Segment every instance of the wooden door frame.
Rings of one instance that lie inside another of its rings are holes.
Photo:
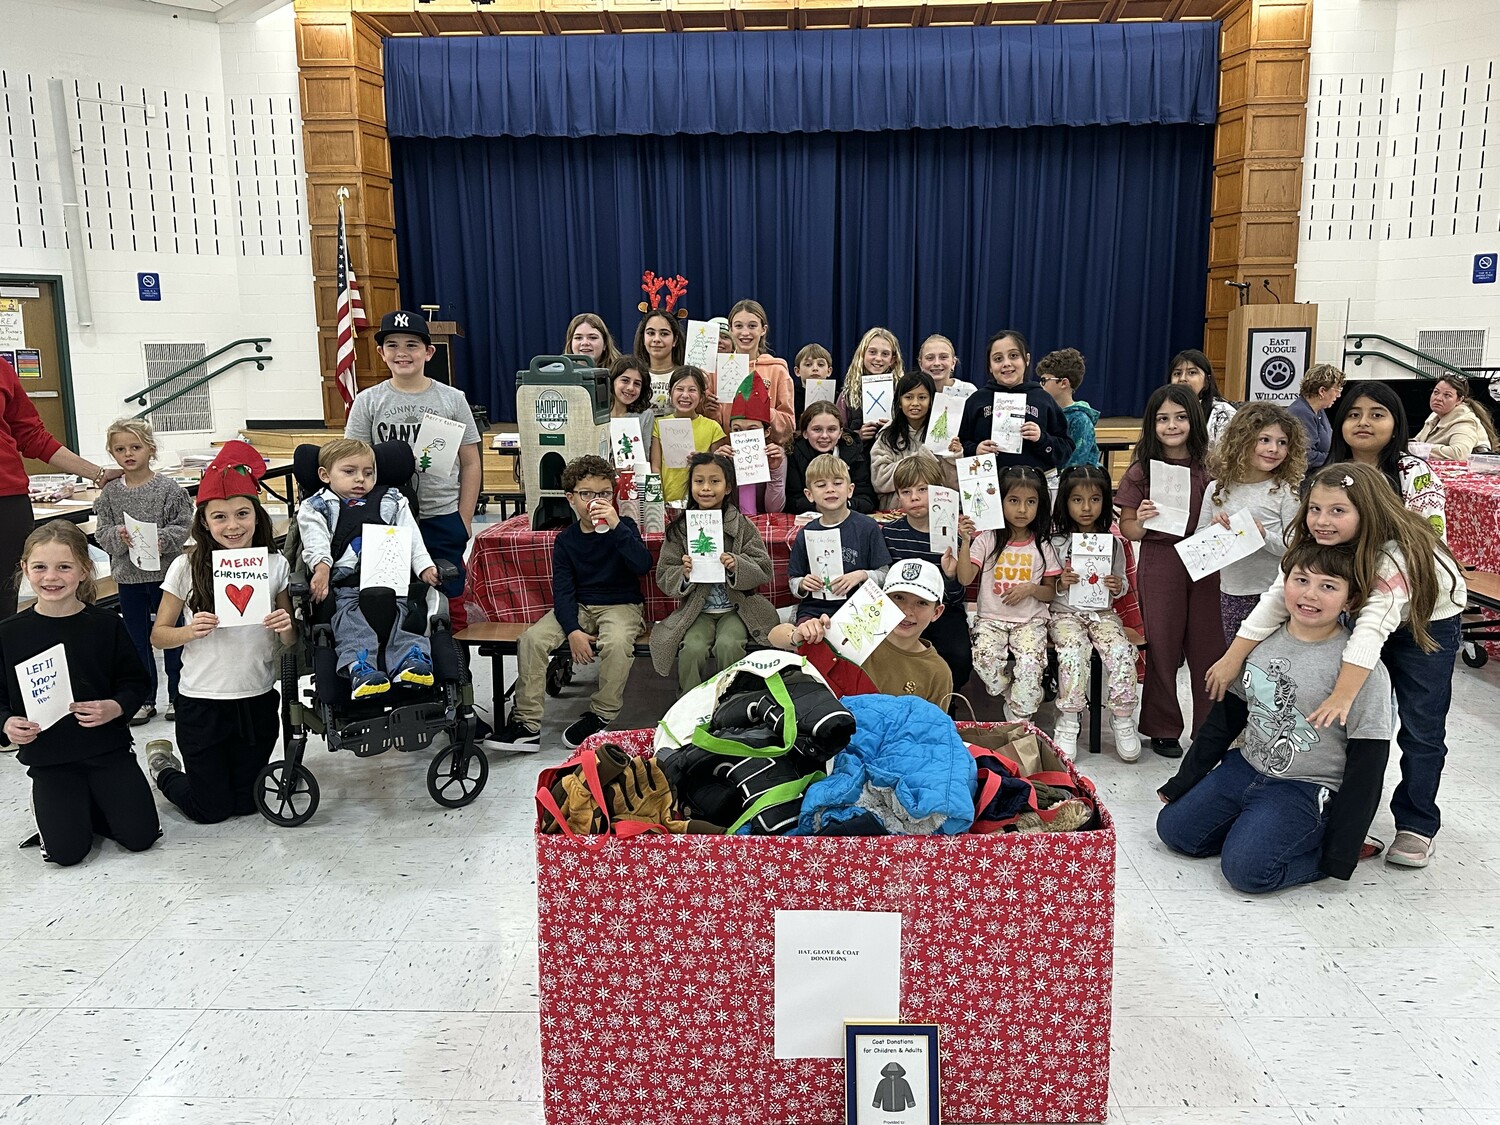
[[[0,278],[11,279],[20,282],[44,282],[52,284],[54,308],[53,317],[59,364],[60,391],[64,412],[65,435],[52,435],[60,438],[69,449],[78,450],[76,407],[73,390],[70,344],[66,314],[64,275],[13,271],[0,267]]]

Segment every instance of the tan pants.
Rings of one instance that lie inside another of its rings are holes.
[[[603,720],[611,721],[623,707],[623,695],[633,660],[635,644],[643,629],[643,606],[639,604],[578,606],[579,624],[584,631],[597,636],[595,650],[599,673],[598,685],[591,699],[591,710]],[[547,667],[553,650],[566,642],[567,638],[553,611],[522,633],[518,646],[517,678],[513,718],[539,730],[543,711]]]

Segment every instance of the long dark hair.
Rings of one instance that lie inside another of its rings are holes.
[[[1113,503],[1112,484],[1109,474],[1097,465],[1082,464],[1068,467],[1062,472],[1053,509],[1053,535],[1069,535],[1077,533],[1110,533],[1113,516]],[[1084,487],[1097,487],[1103,496],[1100,514],[1094,527],[1082,528],[1075,525],[1068,513],[1068,501],[1072,492]]]
[[[188,564],[192,585],[189,616],[195,612],[214,612],[213,551],[222,549],[213,538],[206,523],[205,512],[210,500],[196,505],[189,536],[192,544],[188,549]],[[228,497],[229,501],[244,499],[249,501],[255,511],[255,533],[250,547],[275,551],[275,536],[272,521],[256,496]]]
[[[649,366],[633,354],[619,357],[610,365],[610,398],[612,406],[617,399],[615,392],[615,383],[620,376],[632,370],[637,373],[641,381],[641,387],[635,401],[624,406],[627,414],[638,414],[649,410],[652,396],[650,380]]]
[[[903,376],[894,388],[891,420],[881,431],[876,440],[883,441],[895,452],[901,453],[912,449],[916,444],[909,420],[900,406],[901,398],[915,389],[925,389],[929,396],[928,421],[930,425],[931,410],[936,397],[935,383],[925,372],[913,371]]]
[[[686,338],[684,325],[671,313],[663,310],[651,310],[643,316],[636,330],[633,343],[633,353],[642,365],[643,374],[648,376],[647,382],[649,390],[650,359],[644,344],[644,331],[650,320],[656,317],[660,317],[667,321],[671,328],[674,340],[671,355],[674,366],[681,366],[685,360],[685,346]]]
[[[685,498],[685,509],[698,508],[692,493],[691,482],[692,472],[697,467],[708,465],[716,465],[722,470],[728,489],[724,502],[725,507],[737,507],[737,479],[733,459],[721,454],[700,451],[692,454],[687,464],[688,482]]]
[[[1199,405],[1206,421],[1216,400],[1224,399],[1217,386],[1212,365],[1206,354],[1197,349],[1185,349],[1174,356],[1169,366],[1167,377],[1170,383],[1173,374],[1178,366],[1183,363],[1189,363],[1201,370],[1204,375],[1204,386],[1198,394]]]
[[[1409,421],[1402,401],[1389,385],[1381,381],[1358,381],[1351,387],[1347,385],[1332,426],[1332,438],[1328,460],[1329,464],[1356,460],[1343,434],[1344,421],[1352,404],[1362,399],[1367,399],[1384,409],[1392,416],[1394,424],[1391,438],[1380,452],[1377,466],[1393,487],[1397,496],[1401,496],[1400,458],[1407,453],[1410,434]]]
[[[995,344],[1007,337],[1013,338],[1019,346],[1024,358],[1021,384],[1026,383],[1030,375],[1031,351],[1027,338],[1021,331],[1011,328],[1006,328],[997,332],[990,337],[985,346],[984,358],[986,377],[993,378],[989,370],[990,354]]]
[[[1188,459],[1200,465],[1204,463],[1209,447],[1204,413],[1199,404],[1198,396],[1185,384],[1169,383],[1156,389],[1148,400],[1142,421],[1141,435],[1134,449],[1132,463],[1146,465],[1152,460],[1164,459],[1165,454],[1155,428],[1155,416],[1167,401],[1180,406],[1187,412],[1190,427],[1187,444]]]
[[[1037,513],[1029,530],[1040,551],[1040,543],[1047,536],[1052,520],[1048,485],[1044,475],[1036,466],[1014,465],[1000,471],[998,479],[998,492],[1002,506],[1007,493],[1017,487],[1029,488],[1034,491],[1038,499]],[[1011,530],[1008,524],[1003,523],[994,533],[994,548],[983,564],[988,567],[1011,541]]]

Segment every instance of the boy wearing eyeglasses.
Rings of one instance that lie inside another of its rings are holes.
[[[1061,468],[1077,465],[1100,465],[1100,452],[1096,443],[1095,424],[1101,414],[1084,400],[1075,400],[1074,395],[1082,383],[1085,372],[1085,361],[1081,353],[1071,347],[1047,353],[1036,365],[1039,384],[1054,400],[1064,415],[1073,444],[1073,452]]]
[[[512,750],[538,750],[547,668],[552,651],[566,640],[575,664],[599,663],[598,683],[587,710],[562,732],[567,749],[575,749],[588,737],[606,728],[620,711],[637,639],[643,631],[644,601],[639,580],[654,570],[654,562],[634,521],[617,513],[614,504],[616,471],[607,461],[594,454],[571,460],[562,474],[562,485],[577,519],[559,534],[553,547],[553,609],[524,633],[519,641],[514,706],[507,727],[494,736],[494,741]]]

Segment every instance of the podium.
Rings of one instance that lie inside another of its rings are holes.
[[[425,369],[425,374],[433,380],[450,385],[454,384],[454,371],[451,346],[451,340],[465,336],[460,326],[456,321],[429,320],[429,332],[435,352]]]
[[[1285,407],[1298,397],[1302,377],[1312,363],[1315,352],[1318,305],[1310,303],[1256,303],[1237,306],[1229,312],[1226,364],[1220,383],[1221,393],[1230,400],[1243,401],[1253,398],[1273,401]]]

